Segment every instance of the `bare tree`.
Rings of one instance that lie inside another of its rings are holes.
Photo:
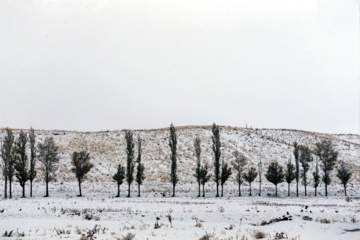
[[[198,183],[198,197],[200,197],[201,191],[200,187],[201,183],[201,141],[199,137],[196,137],[194,141],[194,145],[196,160],[196,167],[194,176],[196,179]]]
[[[250,192],[249,196],[252,196],[252,193],[251,184],[256,178],[258,174],[255,168],[254,167],[250,167],[250,169],[248,166],[248,171],[243,174],[243,176],[244,180],[248,182],[250,186]]]
[[[295,174],[295,166],[291,163],[291,159],[289,159],[288,163],[287,163],[284,176],[285,180],[288,184],[288,196],[290,196],[290,186],[291,182],[295,179],[296,175]]]
[[[127,147],[126,146],[127,159],[126,178],[126,180],[128,184],[128,196],[126,197],[130,197],[130,196],[131,188],[130,190],[131,184],[134,180],[134,175],[133,177],[134,169],[134,165],[133,161],[134,159],[134,146],[135,146],[133,138],[133,134],[131,131],[127,131],[125,132],[125,136]]]
[[[211,179],[211,174],[209,173],[208,166],[209,165],[205,164],[201,167],[201,172],[200,170],[201,176],[201,183],[203,187],[203,197],[205,197],[205,193],[204,188],[205,184]]]
[[[145,171],[144,164],[141,163],[142,149],[142,140],[139,135],[138,138],[138,156],[136,162],[137,160],[137,168],[136,179],[135,179],[138,184],[138,197],[140,197],[140,187],[142,184],[145,178],[145,174],[144,169]]]
[[[173,193],[172,197],[175,197],[175,189],[177,182],[178,184],[177,169],[177,139],[176,130],[173,124],[171,122],[170,129],[170,134],[169,145],[171,152],[171,168],[170,179],[173,186]]]
[[[216,184],[216,188],[217,194],[216,192],[216,197],[219,197],[219,193],[220,173],[220,167],[221,147],[220,134],[219,127],[214,123],[213,122],[212,129],[212,134],[213,132],[212,141],[213,145],[212,146],[214,154],[215,159],[214,164],[214,180]]]
[[[120,187],[124,180],[126,176],[125,171],[125,167],[124,167],[120,164],[119,163],[116,174],[113,176],[113,180],[116,181],[118,189],[117,187],[117,196],[115,197],[120,197]]]
[[[339,166],[337,168],[337,175],[336,175],[339,179],[343,185],[344,187],[345,196],[347,196],[347,191],[346,193],[347,185],[347,184],[350,179],[352,175],[352,172],[350,166],[342,160],[339,161]]]
[[[241,197],[241,185],[243,182],[243,171],[245,166],[247,162],[247,159],[244,154],[243,154],[236,150],[233,154],[235,158],[236,159],[232,162],[233,168],[237,171],[236,180],[238,184],[239,197],[240,195]]]
[[[295,172],[296,188],[296,195],[298,198],[299,194],[298,187],[299,183],[300,171],[299,152],[300,145],[296,142],[293,143],[294,148],[293,155],[294,153],[295,163]]]
[[[26,151],[26,145],[28,141],[27,134],[22,131],[20,131],[18,139],[15,141],[14,152],[14,156],[15,162],[14,167],[16,171],[15,175],[22,188],[22,197],[25,198],[25,184],[29,178],[29,174],[27,169],[28,161],[28,157]]]
[[[30,152],[30,167],[29,172],[30,190],[30,197],[32,197],[32,188],[33,182],[37,174],[36,167],[36,135],[34,130],[31,126],[29,133]]]
[[[73,152],[72,157],[72,162],[73,168],[71,169],[73,173],[74,173],[78,182],[79,190],[79,197],[83,196],[82,195],[81,188],[81,184],[86,177],[86,174],[93,168],[93,164],[91,163],[90,162],[90,155],[89,153],[85,151],[80,151],[82,152]]]
[[[318,164],[318,158],[316,158],[315,172],[314,170],[313,174],[314,186],[315,192],[315,196],[317,196],[317,189],[319,185],[320,181],[319,169]]]
[[[9,196],[11,199],[12,195],[11,184],[13,175],[14,173],[14,167],[13,165],[14,161],[13,152],[14,136],[12,130],[6,127],[5,132],[5,137],[3,138],[1,150],[1,156],[3,160],[3,174],[5,179],[4,190],[4,197],[6,200],[7,196],[7,183],[9,180]]]
[[[58,154],[58,147],[55,143],[53,138],[51,137],[46,137],[43,143],[38,143],[38,150],[39,152],[38,157],[39,161],[43,164],[42,170],[43,170],[45,175],[46,189],[46,193],[45,197],[49,197],[48,185],[50,181],[51,181],[55,179],[55,171],[57,170],[58,166],[59,159]]]
[[[329,195],[328,194],[327,188],[328,186],[331,182],[331,173],[334,168],[337,161],[338,156],[338,152],[334,149],[332,142],[329,140],[323,140],[320,142],[316,143],[316,146],[314,152],[316,156],[318,156],[322,164],[321,165],[322,171],[323,169],[324,174],[322,179],[325,184],[325,196]]]
[[[283,182],[284,177],[282,165],[281,167],[277,161],[273,161],[275,162],[271,162],[268,168],[267,172],[265,176],[267,180],[275,185],[275,196],[277,196],[277,185],[282,182]]]
[[[231,167],[229,166],[228,165],[228,164],[224,162],[224,161],[223,159],[221,170],[220,180],[221,186],[221,197],[223,197],[223,187],[226,182],[231,175],[232,173]]]
[[[299,161],[301,164],[302,168],[301,172],[301,176],[304,186],[305,192],[305,196],[307,196],[307,173],[309,169],[309,163],[313,161],[313,157],[312,157],[310,149],[306,146],[300,145],[299,152],[300,152],[299,157]]]
[[[262,176],[262,156],[260,156],[259,165],[258,163],[259,169],[259,196],[261,196],[261,190]]]

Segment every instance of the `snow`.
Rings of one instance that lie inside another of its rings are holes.
[[[263,184],[261,197],[257,196],[249,197],[248,187],[244,185],[242,198],[237,196],[237,186],[232,183],[226,184],[225,197],[215,199],[214,182],[209,182],[205,198],[197,198],[196,185],[185,184],[179,187],[178,197],[171,198],[170,192],[164,197],[160,196],[164,189],[171,189],[170,183],[159,184],[155,182],[148,182],[143,186],[142,197],[138,198],[135,185],[131,186],[133,190],[131,198],[126,198],[127,184],[121,186],[121,198],[115,198],[116,190],[116,184],[112,182],[91,183],[85,181],[83,188],[84,197],[77,197],[77,183],[51,183],[50,198],[44,198],[44,182],[37,182],[34,187],[36,196],[32,198],[20,198],[21,194],[20,187],[15,184],[13,199],[1,200],[0,205],[4,212],[0,214],[0,234],[13,230],[13,238],[18,239],[18,234],[24,233],[24,239],[80,239],[81,235],[96,227],[100,229],[95,235],[97,239],[120,239],[128,233],[135,234],[135,239],[198,239],[207,233],[213,235],[215,239],[253,239],[255,231],[260,231],[266,233],[266,239],[274,239],[275,234],[283,233],[291,239],[358,239],[360,232],[349,232],[345,230],[360,229],[360,203],[358,195],[359,186],[354,184],[349,192],[351,196],[347,202],[341,188],[337,185],[330,187],[330,197],[320,196],[314,197],[311,188],[311,196],[304,197],[300,185],[300,197],[296,197],[293,191],[291,196],[287,197],[287,184],[279,184],[279,197],[273,197],[274,187],[268,183]],[[263,226],[260,223],[291,215],[292,221],[282,221]],[[92,215],[96,220],[85,220],[86,214]],[[160,229],[154,228],[157,216],[159,219]],[[253,194],[257,195],[257,186],[253,184]],[[328,219],[330,223],[320,223],[321,219]],[[303,220],[304,215],[310,217],[311,221]],[[172,228],[168,218],[169,214],[172,218]],[[325,189],[319,188],[321,194]],[[295,190],[294,183],[291,190]]]

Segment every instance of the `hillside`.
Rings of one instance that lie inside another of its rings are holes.
[[[222,153],[225,161],[229,162],[233,160],[232,153],[237,150],[243,153],[251,160],[251,164],[256,166],[261,158],[265,169],[271,160],[277,160],[284,164],[291,157],[293,161],[292,145],[294,141],[313,147],[316,142],[324,138],[331,139],[339,153],[339,159],[343,159],[352,164],[354,171],[354,179],[360,180],[360,136],[352,134],[328,134],[286,129],[250,129],[222,126],[220,134],[223,148]],[[60,158],[60,166],[57,173],[57,181],[61,182],[68,181],[76,181],[70,170],[71,166],[70,161],[72,152],[87,149],[90,153],[95,166],[89,175],[89,181],[109,182],[116,169],[118,163],[125,164],[126,160],[124,130],[118,131],[84,132],[68,131],[36,130],[37,140],[41,141],[47,136],[53,136],[59,146]],[[170,165],[168,141],[169,132],[167,128],[148,130],[134,130],[135,140],[139,134],[143,141],[143,160],[146,170],[147,181],[168,182]],[[178,169],[180,182],[194,182],[193,171],[195,167],[195,159],[193,141],[197,135],[202,139],[202,160],[213,166],[213,156],[211,142],[211,126],[186,126],[176,128],[178,137]],[[309,175],[313,171],[314,163],[312,163]],[[16,134],[20,130],[15,130]]]

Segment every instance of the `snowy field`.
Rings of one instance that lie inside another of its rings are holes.
[[[214,183],[209,183],[206,189],[206,198],[197,198],[197,184],[179,184],[177,198],[170,197],[171,184],[146,183],[143,187],[142,198],[137,198],[136,185],[131,186],[133,190],[131,198],[126,198],[127,185],[123,184],[121,188],[121,198],[115,198],[117,184],[109,182],[97,183],[84,182],[83,187],[84,197],[77,197],[78,191],[76,182],[66,183],[50,183],[50,198],[43,198],[45,187],[44,183],[38,181],[35,185],[35,197],[26,199],[20,198],[21,190],[17,183],[14,184],[13,199],[9,200],[0,199],[0,217],[0,233],[3,238],[11,232],[11,237],[5,239],[90,239],[89,234],[99,239],[131,239],[131,235],[135,235],[134,239],[259,239],[306,239],[360,239],[360,212],[359,185],[349,185],[348,190],[350,196],[347,200],[340,185],[330,186],[330,197],[320,196],[314,198],[312,186],[308,187],[309,197],[302,196],[304,187],[300,186],[300,197],[295,197],[295,184],[291,186],[292,194],[287,198],[287,184],[279,184],[280,197],[273,197],[274,187],[267,183],[263,184],[262,196],[258,197],[258,183],[253,184],[253,197],[249,197],[248,185],[242,187],[243,197],[237,197],[237,185],[229,181],[224,190],[227,194],[222,198],[215,198]],[[321,187],[318,192],[323,193],[325,189]],[[157,221],[159,228],[154,228]],[[210,238],[203,238],[206,234]]]

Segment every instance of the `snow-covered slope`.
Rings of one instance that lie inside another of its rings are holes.
[[[290,157],[293,161],[293,150],[292,143],[295,141],[313,148],[315,143],[323,139],[331,139],[339,153],[339,158],[352,164],[354,171],[354,179],[360,180],[360,136],[352,134],[329,134],[283,129],[250,129],[221,126],[222,155],[225,162],[231,162],[234,158],[232,154],[236,150],[244,153],[250,160],[250,165],[257,165],[261,158],[265,169],[270,161],[277,160],[284,165]],[[93,181],[108,182],[116,170],[116,166],[120,163],[124,165],[126,161],[125,140],[125,131],[80,132],[68,131],[36,130],[37,140],[41,141],[47,136],[53,136],[59,146],[60,162],[57,174],[57,181],[76,181],[70,170],[71,166],[70,161],[72,152],[86,149],[90,152],[94,166],[87,179]],[[168,144],[169,132],[168,128],[149,130],[134,130],[134,138],[137,139],[138,134],[143,140],[143,152],[142,157],[146,170],[147,181],[169,182],[170,150]],[[211,141],[212,132],[210,126],[187,126],[185,127],[177,127],[178,143],[178,173],[180,182],[187,183],[194,182],[193,171],[196,163],[194,153],[193,140],[198,135],[202,141],[202,160],[213,167],[213,155]],[[312,163],[309,175],[313,170],[315,163]],[[14,130],[16,135],[18,130]]]

